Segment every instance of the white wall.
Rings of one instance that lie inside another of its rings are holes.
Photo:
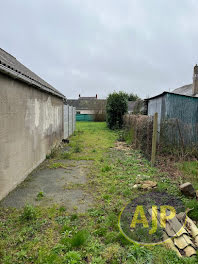
[[[20,183],[25,179],[27,175],[43,161],[52,148],[62,140],[63,136],[63,100],[55,96],[48,94],[19,81],[13,79],[0,73],[0,200],[4,197]]]
[[[160,130],[161,115],[162,107],[162,98],[164,97],[160,96],[159,97],[152,99],[148,101],[148,115],[150,116],[154,116],[154,115],[157,111],[158,115],[158,133]]]
[[[68,105],[64,105],[64,139],[66,139],[71,135],[72,135],[75,130],[76,126],[76,108]]]

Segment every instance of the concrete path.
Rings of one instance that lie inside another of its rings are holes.
[[[58,205],[63,206],[69,211],[76,211],[80,213],[84,213],[91,205],[92,201],[91,197],[86,190],[87,176],[89,172],[90,161],[84,161],[64,160],[52,161],[55,163],[61,162],[65,168],[59,168],[53,169],[49,168],[49,161],[46,160],[43,164],[30,175],[28,176],[26,180],[22,183],[4,199],[0,202],[0,206],[5,207],[12,207],[19,208],[23,207],[27,204],[38,206],[50,207],[54,205],[54,204]]]

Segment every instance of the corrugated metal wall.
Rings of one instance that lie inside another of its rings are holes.
[[[162,119],[161,128],[165,131],[162,131],[165,136],[166,134],[166,140],[171,143],[189,145],[198,144],[198,98],[189,97],[168,93],[165,96],[165,106],[163,112],[164,117]]]
[[[174,144],[188,146],[198,144],[198,98],[194,97],[189,97],[171,93],[166,93],[156,98],[150,99],[148,102],[148,115],[153,116],[156,111],[158,114],[158,119],[159,123],[158,128],[160,142],[164,144]]]
[[[155,98],[149,101],[148,104],[148,115],[150,116],[154,116],[154,115],[157,111],[158,115],[158,132],[160,132],[160,125],[161,121],[162,113],[161,114],[162,108],[163,96],[162,96]]]
[[[166,118],[170,119],[171,118],[177,118],[183,122],[189,124],[194,124],[198,123],[198,98],[194,97],[180,96],[181,95],[171,94],[166,94],[165,101],[166,106],[165,113]]]
[[[76,108],[68,105],[64,105],[64,139],[66,139],[71,135],[72,135],[75,130],[76,126]]]

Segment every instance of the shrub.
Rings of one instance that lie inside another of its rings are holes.
[[[106,111],[104,110],[95,110],[94,113],[94,121],[97,122],[102,122],[106,121]]]
[[[123,116],[127,111],[128,107],[127,102],[127,97],[125,93],[121,92],[117,93],[115,92],[111,94],[110,94],[107,99],[107,104],[106,108],[107,116],[107,124],[110,129],[112,129],[121,128],[123,124]]]
[[[34,207],[30,205],[26,205],[24,208],[23,212],[21,216],[21,220],[27,220],[27,221],[36,219],[36,211]]]
[[[128,99],[128,101],[136,101],[140,99],[137,94],[136,94],[131,93],[127,95]]]

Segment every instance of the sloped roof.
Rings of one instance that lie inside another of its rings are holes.
[[[163,96],[167,94],[177,95],[178,96],[192,98],[194,101],[194,99],[198,99],[198,97],[197,96],[193,96],[181,94],[180,93],[166,92],[166,91],[162,93],[152,97],[144,99],[144,101],[148,102],[150,100],[155,99],[159,97]]]
[[[171,92],[178,94],[190,96],[193,96],[193,84],[188,84],[190,85],[187,85],[177,88]]]
[[[90,99],[78,98],[80,99],[71,99],[67,100],[67,103],[72,106],[77,108],[75,109],[77,110],[105,110],[106,108],[106,99],[95,99],[97,98],[92,99],[88,98]]]
[[[45,81],[21,63],[13,56],[2,49],[0,47],[0,71],[12,77],[12,78],[19,79],[31,85],[46,92],[48,92],[64,99],[66,97],[62,94],[52,86]]]
[[[96,97],[79,97],[79,100],[87,100],[98,99]]]

